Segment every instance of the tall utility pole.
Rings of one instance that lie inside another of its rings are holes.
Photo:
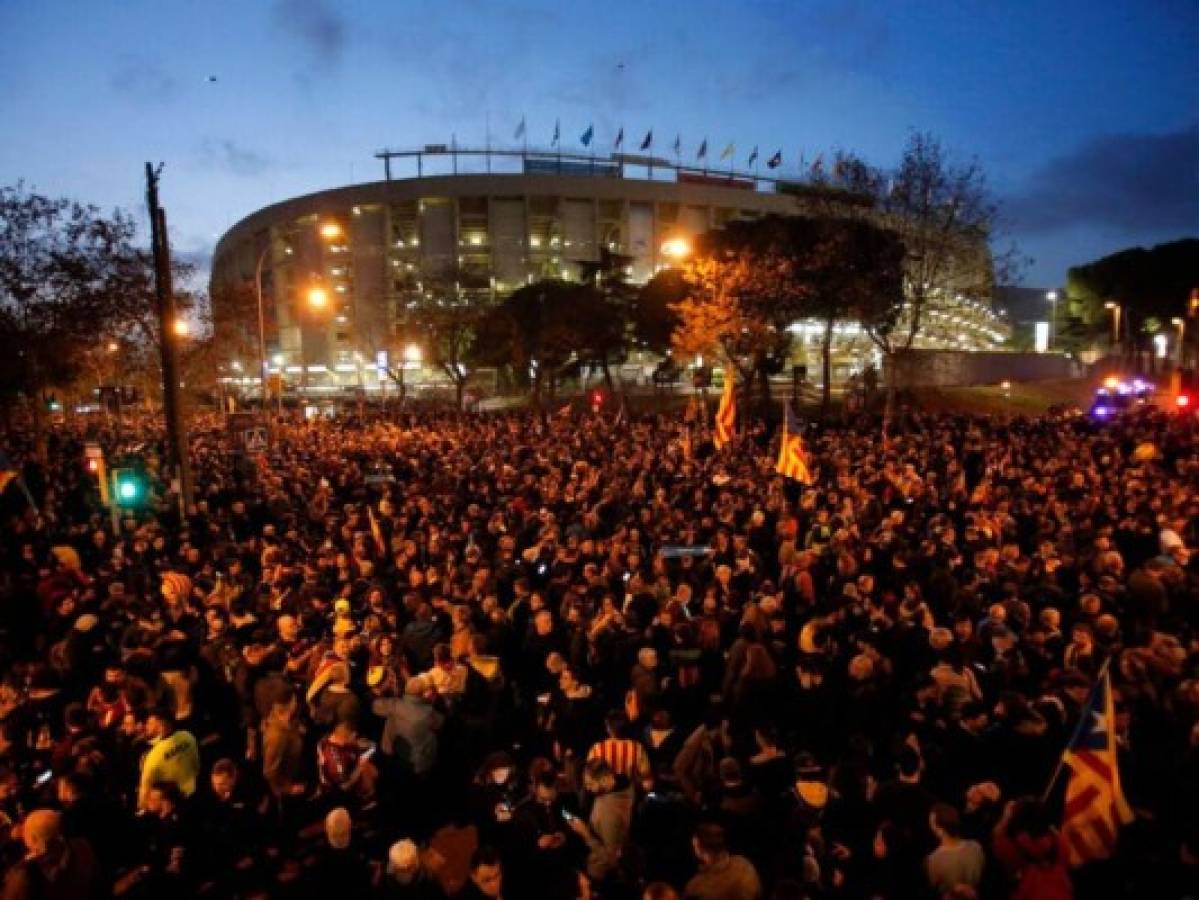
[[[179,379],[175,335],[177,316],[174,298],[165,212],[158,204],[158,181],[161,164],[156,170],[148,161],[146,165],[147,191],[147,203],[151,226],[152,249],[155,271],[155,300],[160,329],[160,346],[163,381],[164,410],[167,429],[167,458],[178,474],[180,489],[181,518],[185,518],[193,499],[189,454],[179,395]]]

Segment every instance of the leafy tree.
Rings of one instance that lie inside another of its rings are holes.
[[[601,246],[598,261],[577,261],[581,284],[590,289],[580,297],[588,304],[579,310],[588,320],[586,329],[580,329],[583,340],[579,349],[581,362],[600,366],[608,391],[615,391],[610,367],[627,359],[630,342],[634,339],[636,309],[639,291],[627,281],[627,271],[633,257],[613,252],[605,246]]]
[[[479,344],[482,349],[482,358],[494,364],[510,363],[519,372],[531,371],[533,405],[539,408],[547,385],[552,398],[557,379],[569,365],[578,363],[578,350],[586,342],[583,333],[588,324],[579,317],[579,308],[595,299],[589,286],[558,279],[545,279],[519,288],[486,314],[479,326]]]
[[[84,370],[84,357],[121,319],[134,301],[117,292],[131,252],[132,220],[120,214],[105,219],[95,207],[34,193],[22,183],[0,189],[0,360],[0,393],[24,397],[31,402],[35,421],[40,423],[47,389],[69,386]]]
[[[821,352],[822,364],[822,410],[827,411],[831,398],[831,342],[837,321],[858,320],[871,333],[885,334],[892,328],[902,308],[904,246],[895,233],[864,218],[829,218],[811,222],[812,235],[804,271],[810,285],[810,306],[824,327]]]
[[[633,329],[635,338],[649,350],[663,352],[670,348],[672,335],[680,323],[675,307],[688,296],[689,289],[684,270],[673,266],[658,272],[639,289],[633,312]]]
[[[244,372],[255,373],[259,367],[259,342],[257,293],[253,279],[244,279],[212,285],[211,307],[214,312],[219,310],[219,315],[213,315],[213,339],[227,362],[236,361],[243,363]]]
[[[1068,270],[1066,298],[1070,316],[1093,327],[1092,334],[1110,333],[1110,321],[1103,303],[1112,301],[1120,303],[1125,321],[1121,329],[1137,343],[1144,340],[1146,322],[1151,318],[1164,322],[1189,314],[1188,305],[1192,290],[1199,288],[1199,239],[1189,238],[1145,248],[1129,248]]]
[[[476,358],[475,349],[479,326],[487,312],[485,308],[475,303],[456,298],[441,306],[424,310],[420,320],[423,348],[429,363],[442,371],[454,383],[457,409],[462,409],[464,393]]]
[[[757,385],[762,406],[769,404],[769,376],[781,370],[791,346],[790,324],[811,310],[812,285],[810,281],[812,221],[799,217],[770,216],[755,220],[738,220],[699,238],[684,270],[690,296],[673,307],[681,322],[674,332],[674,347],[684,354],[717,353],[736,369],[744,383]]]

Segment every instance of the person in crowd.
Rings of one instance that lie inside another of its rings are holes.
[[[926,858],[926,868],[929,882],[934,891],[944,895],[961,885],[973,889],[981,883],[985,864],[985,854],[980,844],[976,841],[963,838],[960,815],[956,809],[946,803],[937,803],[930,812],[930,828],[938,841],[938,847]]]
[[[747,858],[729,853],[723,826],[711,823],[698,826],[692,840],[693,848],[699,864],[699,870],[686,885],[685,895],[699,900],[756,900],[761,897],[762,891],[759,875]]]
[[[4,878],[1,896],[6,900],[98,900],[105,894],[99,866],[88,842],[82,838],[68,838],[63,834],[60,814],[50,809],[37,809],[30,812],[21,823],[20,832],[25,852],[24,857],[9,868]]]
[[[145,731],[150,747],[142,761],[138,792],[138,809],[145,809],[151,790],[155,784],[166,782],[174,785],[183,797],[190,797],[195,791],[200,770],[199,748],[196,740],[189,732],[175,729],[174,716],[170,711],[161,708],[152,710],[146,718]]]

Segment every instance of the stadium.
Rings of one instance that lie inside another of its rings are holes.
[[[577,263],[596,260],[603,247],[629,258],[629,281],[641,284],[673,261],[670,251],[689,238],[735,219],[812,211],[817,204],[858,202],[850,194],[831,195],[807,183],[736,171],[687,167],[663,158],[617,154],[601,157],[553,152],[476,150],[429,145],[419,150],[380,153],[385,180],[331,189],[286,200],[249,214],[220,238],[213,256],[212,287],[214,322],[241,328],[249,346],[258,347],[258,330],[240,306],[235,309],[222,302],[233,285],[254,285],[261,293],[262,354],[270,377],[278,377],[286,390],[316,395],[348,389],[378,390],[387,383],[386,365],[411,368],[410,383],[437,377],[421,368],[419,348],[403,346],[405,314],[424,300],[464,303],[491,303],[520,286],[543,277],[577,278]],[[989,298],[955,296],[922,326],[915,346],[972,350],[996,349],[1009,333]],[[837,328],[834,349],[834,380],[844,379],[878,358],[858,326],[848,323]],[[815,370],[821,326],[803,321],[794,323],[794,363]],[[648,378],[656,361],[635,353],[621,374],[627,382]],[[255,364],[231,359],[237,382],[252,384]],[[396,166],[414,167],[408,177],[394,177]]]

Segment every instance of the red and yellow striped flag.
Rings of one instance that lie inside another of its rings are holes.
[[[1063,756],[1063,762],[1070,770],[1062,822],[1062,832],[1071,866],[1079,866],[1092,860],[1108,858],[1114,850],[1119,827],[1132,821],[1133,813],[1123,795],[1118,772],[1114,706],[1109,672],[1105,668],[1093,690],[1074,735]]]
[[[780,451],[775,470],[785,477],[793,479],[805,485],[810,485],[814,481],[808,463],[807,453],[804,448],[800,426],[794,414],[790,403],[786,401],[781,433]]]
[[[731,368],[725,372],[724,386],[720,402],[715,415],[714,432],[714,443],[719,450],[733,439],[736,423],[735,376]]]

